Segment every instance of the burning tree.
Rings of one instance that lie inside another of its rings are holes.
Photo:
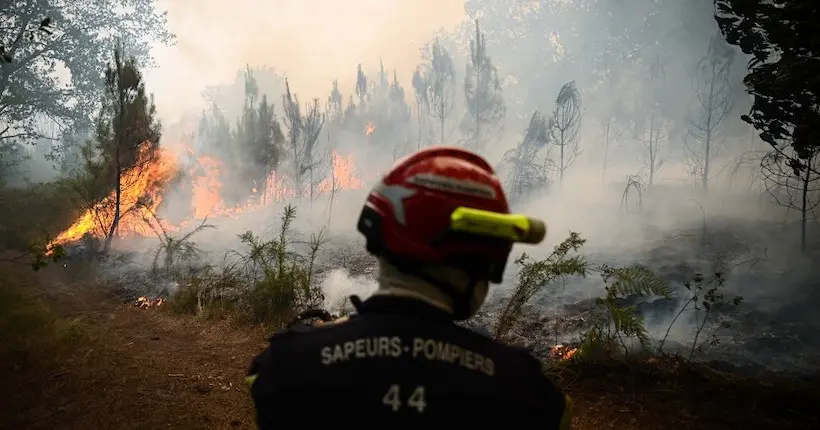
[[[479,28],[478,20],[475,20],[475,38],[470,41],[470,60],[466,67],[464,87],[467,112],[462,123],[462,130],[470,134],[472,146],[476,149],[481,149],[483,135],[492,127],[500,128],[506,111],[497,70],[487,54],[485,38]]]
[[[690,168],[693,175],[700,180],[703,190],[707,190],[709,177],[712,166],[712,159],[715,149],[715,140],[721,125],[728,116],[732,107],[732,89],[729,79],[729,74],[734,58],[734,51],[727,46],[720,37],[716,35],[710,41],[707,52],[699,62],[694,79],[694,83],[697,100],[696,114],[688,119],[688,135],[685,141],[687,153],[686,162]]]
[[[580,124],[582,116],[581,109],[581,98],[573,80],[563,85],[556,99],[555,108],[549,122],[550,143],[560,148],[559,157],[555,166],[559,174],[559,188],[561,185],[566,171],[574,162],[580,153],[579,138]]]
[[[96,222],[105,230],[105,243],[102,252],[107,252],[118,230],[122,216],[143,206],[152,204],[152,195],[144,194],[145,188],[136,185],[149,181],[162,179],[152,176],[151,167],[157,164],[159,156],[160,125],[155,119],[155,108],[152,98],[147,94],[141,73],[138,68],[134,57],[123,58],[123,48],[122,44],[113,51],[113,63],[109,63],[105,72],[105,90],[102,107],[97,122],[95,139],[84,150],[87,169],[85,179],[86,190],[92,192],[86,196],[93,198]]]

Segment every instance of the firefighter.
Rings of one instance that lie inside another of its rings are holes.
[[[353,316],[317,324],[295,324],[271,336],[267,349],[253,360],[248,376],[258,426],[264,430],[281,426],[289,419],[298,419],[315,426],[351,422],[392,426],[423,425],[437,422],[488,427],[507,421],[536,423],[539,428],[569,429],[570,401],[542,372],[539,361],[525,351],[502,344],[454,323],[472,317],[485,301],[490,283],[501,283],[513,242],[540,243],[547,231],[542,221],[510,213],[508,203],[493,168],[480,156],[461,148],[440,146],[424,149],[399,160],[369,194],[358,221],[358,230],[365,236],[367,251],[378,257],[378,290],[364,302],[353,297],[357,311]]]

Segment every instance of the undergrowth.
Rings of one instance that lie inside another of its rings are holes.
[[[276,237],[271,239],[265,239],[248,230],[239,236],[243,248],[228,251],[220,265],[206,265],[198,267],[178,264],[178,259],[184,257],[186,261],[200,257],[202,253],[190,239],[195,233],[209,227],[203,222],[197,229],[177,239],[163,234],[160,247],[155,255],[153,269],[157,273],[172,273],[178,286],[177,290],[169,300],[169,309],[177,312],[208,316],[230,315],[251,317],[254,322],[278,326],[290,321],[301,311],[309,308],[321,306],[324,301],[324,295],[315,278],[316,270],[316,258],[326,239],[323,231],[312,235],[307,242],[294,240],[291,236],[291,227],[296,215],[296,208],[288,204],[281,218],[282,224]]]
[[[519,268],[516,287],[496,320],[495,340],[505,341],[509,332],[514,328],[522,316],[524,307],[532,298],[565,280],[574,277],[584,278],[594,273],[600,274],[605,293],[595,300],[595,308],[585,321],[585,326],[571,355],[561,358],[575,360],[592,360],[629,359],[631,354],[644,357],[649,354],[667,354],[663,347],[672,327],[683,313],[692,310],[696,311],[696,330],[688,357],[691,361],[695,352],[704,342],[702,333],[707,326],[712,327],[706,341],[712,344],[717,342],[716,330],[726,323],[711,324],[711,311],[717,306],[737,306],[743,301],[741,296],[726,299],[722,290],[724,283],[722,274],[718,273],[712,279],[704,280],[703,274],[695,274],[692,280],[683,284],[691,296],[685,299],[676,317],[672,320],[664,338],[656,345],[650,337],[643,319],[635,306],[621,304],[637,298],[654,298],[669,299],[672,293],[668,285],[651,270],[642,266],[612,267],[607,265],[593,266],[578,253],[586,241],[577,233],[571,232],[569,237],[555,247],[550,255],[540,260],[533,259],[525,253],[515,261]]]

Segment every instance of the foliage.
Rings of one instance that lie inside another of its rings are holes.
[[[523,306],[538,293],[555,282],[559,281],[572,276],[585,276],[588,268],[583,256],[570,254],[578,251],[586,241],[577,233],[571,232],[569,237],[555,247],[549,256],[541,260],[535,260],[524,253],[514,262],[520,267],[517,277],[517,285],[511,297],[498,317],[494,338],[499,341],[510,331],[520,316]]]
[[[318,252],[326,242],[323,232],[311,235],[307,244],[290,239],[290,229],[296,215],[296,208],[288,204],[282,216],[282,225],[276,239],[264,240],[249,231],[239,236],[246,249],[230,251],[226,256],[225,264],[221,267],[207,266],[180,277],[178,282],[181,286],[170,300],[172,310],[197,314],[216,309],[229,309],[237,313],[251,316],[255,322],[266,323],[277,326],[292,320],[300,311],[323,305],[324,295],[315,278],[315,265]]]
[[[755,98],[750,113],[741,118],[761,131],[761,138],[782,154],[788,153],[785,162],[797,172],[811,168],[806,162],[820,145],[820,57],[816,24],[820,18],[820,10],[814,0],[801,0],[762,2],[735,0],[716,0],[716,19],[728,42],[741,48],[743,52],[753,57],[749,62],[749,72],[744,80],[748,92]]]
[[[18,250],[27,250],[33,246],[41,249],[48,241],[70,225],[77,217],[78,213],[73,197],[71,182],[67,180],[59,180],[54,182],[34,184],[21,188],[10,188],[0,187],[0,222],[0,247]]]
[[[638,266],[615,268],[604,265],[598,269],[605,285],[605,295],[596,299],[597,311],[590,322],[591,326],[582,336],[582,341],[578,357],[589,358],[604,356],[609,358],[619,352],[628,357],[630,346],[627,342],[633,338],[637,340],[642,349],[647,350],[651,347],[650,340],[642,318],[638,315],[634,306],[622,306],[617,303],[619,299],[636,296],[640,297],[655,296],[668,297],[670,293],[664,282],[655,276],[651,270]]]
[[[722,291],[725,283],[725,276],[720,272],[716,272],[713,277],[707,279],[700,273],[695,274],[691,280],[684,283],[685,289],[691,293],[691,297],[687,300],[672,320],[663,338],[658,345],[658,349],[662,354],[664,345],[672,328],[681,315],[687,310],[704,311],[704,316],[696,325],[696,332],[691,347],[689,358],[692,361],[695,351],[702,346],[698,343],[702,332],[706,326],[708,319],[713,308],[717,305],[723,305],[727,304]],[[729,302],[733,306],[737,306],[743,302],[743,296],[736,295]],[[714,335],[709,337],[709,342],[713,344],[718,340]]]
[[[15,0],[6,2],[0,12],[0,40],[2,44],[4,61],[0,65],[0,123],[9,126],[0,132],[0,142],[8,143],[10,138],[26,139],[42,135],[38,124],[45,118],[51,119],[64,129],[86,127],[92,120],[88,113],[94,112],[100,95],[99,76],[109,58],[110,48],[117,39],[128,41],[130,50],[137,58],[150,60],[148,49],[154,41],[166,43],[172,41],[172,35],[167,31],[165,15],[155,9],[155,0],[106,0],[62,2],[54,0],[26,1]],[[58,65],[65,65],[69,81],[57,78]],[[49,34],[45,37],[25,37],[40,28],[46,28]]]
[[[159,239],[160,243],[155,252],[152,262],[151,269],[154,274],[159,274],[160,272],[174,276],[178,274],[179,264],[189,264],[200,260],[202,256],[202,250],[190,239],[198,233],[209,228],[215,228],[215,226],[210,224],[206,224],[207,218],[203,219],[199,225],[187,233],[179,237],[175,237],[169,234],[165,229],[160,219],[152,212],[153,220],[145,219],[145,223],[152,229]],[[160,259],[162,259],[162,265],[160,265]]]
[[[122,215],[146,203],[140,200],[146,196],[123,196],[123,192],[129,188],[130,183],[146,175],[148,169],[156,159],[161,133],[152,96],[147,93],[142,75],[133,56],[124,58],[124,46],[120,45],[113,50],[113,61],[105,68],[105,88],[103,102],[96,123],[96,133],[93,141],[88,141],[83,148],[84,169],[76,175],[76,189],[84,199],[83,206],[100,208],[107,215],[98,217],[106,238],[102,252],[107,252],[117,231]]]

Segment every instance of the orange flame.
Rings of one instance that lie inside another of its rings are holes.
[[[562,360],[569,360],[578,352],[578,348],[571,348],[561,344],[557,344],[550,348],[550,355],[555,358]]]
[[[163,199],[163,192],[168,184],[179,172],[179,156],[186,152],[194,157],[195,163],[192,174],[192,190],[191,213],[187,221],[204,218],[208,216],[235,216],[240,213],[297,196],[296,189],[280,179],[274,171],[270,172],[264,188],[260,191],[258,185],[249,191],[247,203],[234,207],[227,207],[221,195],[222,187],[223,166],[221,160],[208,156],[195,156],[192,148],[184,145],[175,145],[173,151],[163,148],[153,149],[147,145],[140,148],[138,165],[123,175],[121,202],[121,218],[115,236],[120,237],[153,235],[156,230],[177,231],[186,221],[175,227],[163,221],[158,221],[154,216]],[[113,191],[107,198],[96,204],[56,238],[51,245],[64,244],[77,241],[87,234],[97,238],[106,237],[114,217],[113,209],[115,196]],[[332,173],[317,185],[314,191],[319,194],[346,189],[361,189],[364,183],[357,175],[355,164],[352,156],[343,157],[334,151],[332,155]],[[301,195],[308,195],[309,189]]]
[[[150,234],[152,227],[158,227],[158,222],[153,216],[162,201],[162,193],[164,186],[178,173],[176,156],[170,152],[160,148],[154,149],[147,143],[139,147],[136,166],[122,174],[120,204],[120,218],[117,228],[116,235],[121,237]],[[86,234],[91,234],[96,237],[106,237],[114,219],[116,206],[116,194],[113,190],[107,197],[87,210],[73,224],[54,239],[53,244],[61,244],[79,240]],[[162,225],[166,230],[174,228],[169,225]]]
[[[144,308],[157,307],[163,304],[165,300],[161,296],[153,300],[145,296],[140,296],[136,301],[134,305],[137,307]]]
[[[351,154],[344,158],[334,151],[332,154],[332,172],[330,177],[326,178],[319,184],[317,188],[320,193],[331,192],[343,189],[352,190],[356,190],[361,189],[363,185],[363,181],[356,176],[356,171],[355,164]]]

